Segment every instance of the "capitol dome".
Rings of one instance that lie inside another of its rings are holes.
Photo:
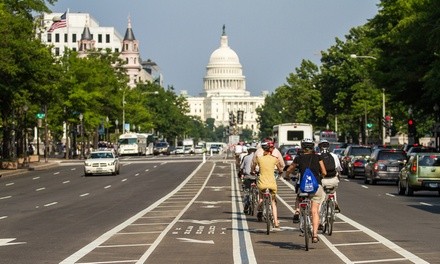
[[[209,62],[206,68],[206,74],[204,78],[204,88],[206,96],[217,96],[221,95],[226,96],[230,95],[233,96],[241,96],[251,94],[246,90],[245,77],[242,71],[242,66],[240,63],[237,53],[228,46],[228,38],[225,32],[225,26],[223,26],[223,33],[221,37],[220,47],[213,52],[210,57]]]

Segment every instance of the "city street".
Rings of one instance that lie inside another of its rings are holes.
[[[179,156],[122,157],[121,174],[116,176],[96,176],[84,177],[83,168],[81,161],[64,161],[58,166],[0,179],[0,257],[3,263],[276,263],[296,262],[307,263],[439,263],[438,225],[440,218],[440,201],[437,192],[419,192],[414,197],[398,196],[396,186],[392,184],[364,185],[362,179],[348,179],[343,175],[338,192],[338,200],[341,207],[331,236],[320,234],[320,242],[311,246],[309,251],[304,250],[304,238],[300,236],[298,225],[291,222],[295,195],[291,184],[280,179],[278,203],[281,228],[266,235],[264,223],[256,221],[256,217],[243,214],[241,183],[236,176],[235,166],[232,159],[227,159],[222,155],[206,156],[206,161],[201,155]]]

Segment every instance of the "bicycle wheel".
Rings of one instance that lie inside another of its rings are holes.
[[[265,211],[265,215],[267,231],[267,235],[269,235],[271,226],[271,222],[270,207],[270,195],[269,197],[265,197],[264,202]]]
[[[308,210],[302,210],[301,216],[303,223],[303,227],[305,242],[305,250],[308,251],[309,249],[309,245],[311,233],[310,224],[310,219],[308,215]]]
[[[252,188],[249,195],[249,206],[248,215],[252,215],[253,217],[254,213],[255,206],[254,201],[254,194]]]
[[[334,221],[335,219],[335,205],[334,200],[330,199],[327,204],[327,217],[326,222],[328,225],[328,229],[327,231],[328,235],[332,235]]]
[[[321,207],[320,214],[321,228],[322,226],[322,233],[325,233],[327,229],[327,201],[325,201],[322,205]]]

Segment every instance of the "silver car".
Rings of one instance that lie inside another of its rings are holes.
[[[109,150],[104,150],[100,151],[93,151],[85,161],[84,164],[84,172],[85,176],[96,174],[108,174],[115,175],[120,173],[120,164],[118,158],[113,151]]]

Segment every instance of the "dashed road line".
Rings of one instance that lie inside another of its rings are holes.
[[[1,200],[12,198],[12,196],[3,196],[5,197],[0,197],[0,201]]]
[[[52,206],[58,204],[58,202],[53,202],[51,203],[46,204],[43,206],[47,207]]]
[[[40,187],[42,188],[38,188],[34,191],[41,191],[47,189],[44,187]]]
[[[16,184],[14,183],[9,183],[5,184],[5,186],[10,186]]]
[[[84,197],[89,195],[89,193],[83,193],[85,194],[81,194],[80,197]]]

